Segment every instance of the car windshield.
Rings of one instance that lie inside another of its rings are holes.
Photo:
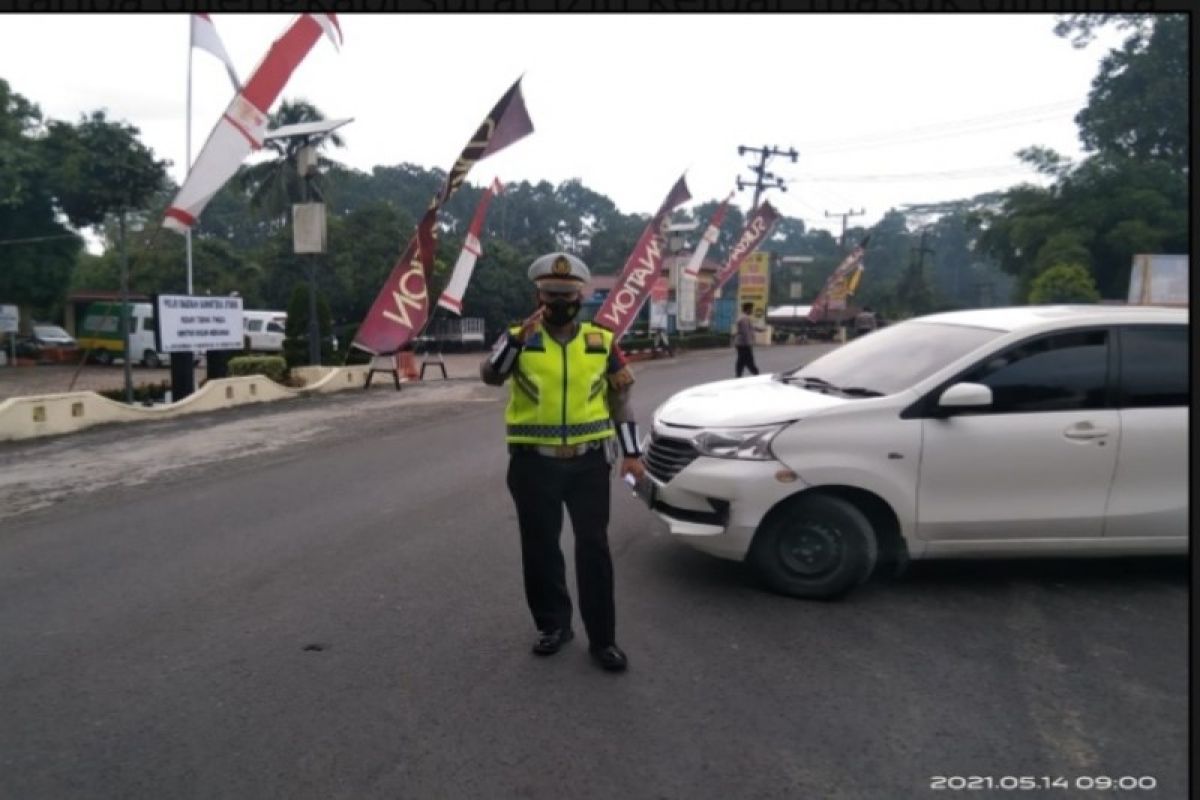
[[[909,321],[878,330],[842,346],[804,365],[782,374],[783,379],[847,389],[887,395],[909,388],[944,366],[1005,333],[1001,330],[917,321]]]
[[[62,327],[54,325],[36,325],[34,328],[34,335],[41,339],[71,339],[70,335]]]

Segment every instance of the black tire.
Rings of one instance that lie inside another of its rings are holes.
[[[146,350],[143,355],[143,363],[146,368],[155,369],[161,367],[161,361],[157,353],[152,350]]]
[[[102,349],[96,352],[94,356],[97,363],[104,366],[110,365],[113,361],[112,353],[108,350]]]
[[[868,518],[850,502],[831,496],[818,494],[798,498],[774,515],[758,530],[747,560],[768,587],[783,594],[812,599],[832,599],[842,596],[867,579],[874,570],[878,556],[878,543]]]

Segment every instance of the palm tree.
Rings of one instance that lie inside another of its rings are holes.
[[[273,152],[276,158],[244,168],[239,174],[241,188],[248,193],[251,206],[258,209],[273,222],[285,223],[293,203],[300,202],[304,196],[303,183],[297,167],[297,158],[300,152],[310,141],[305,137],[289,137],[285,139],[266,139],[263,147]],[[301,99],[293,101],[285,100],[274,114],[270,115],[270,129],[300,123],[321,121],[326,118],[321,111],[309,102]],[[321,199],[319,177],[336,162],[319,156],[316,176],[310,178],[308,187]],[[335,133],[319,138],[317,147],[321,148],[330,143],[341,148],[345,141]]]

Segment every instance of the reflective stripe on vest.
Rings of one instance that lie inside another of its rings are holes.
[[[615,435],[607,403],[607,392],[596,389],[605,387],[608,361],[613,339],[611,332],[590,323],[581,323],[574,337],[563,346],[541,328],[532,335],[528,346],[520,352],[515,367],[506,414],[506,442],[517,444],[568,445],[608,438]],[[520,328],[514,327],[512,331],[515,335]]]

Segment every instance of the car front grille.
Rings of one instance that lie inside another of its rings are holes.
[[[668,483],[683,469],[700,455],[690,442],[678,439],[653,435],[645,460],[648,469],[652,476],[664,483]]]

